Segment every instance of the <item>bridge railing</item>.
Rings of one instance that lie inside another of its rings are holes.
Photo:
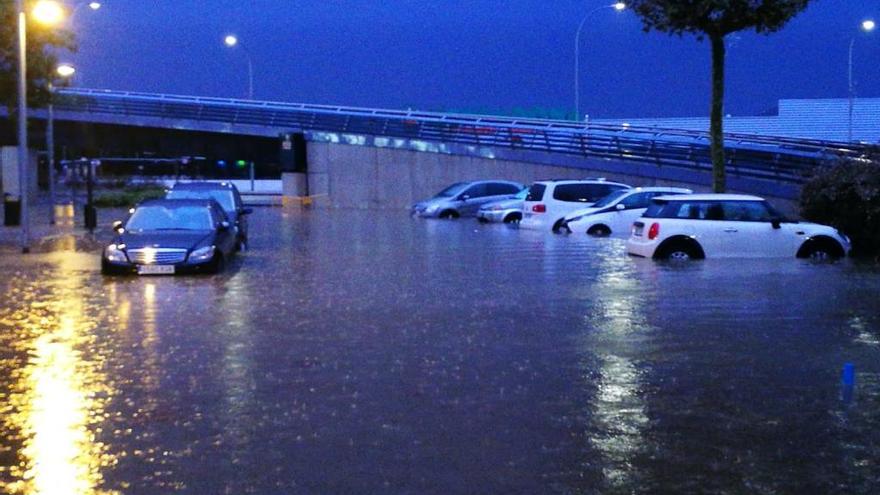
[[[708,133],[699,131],[591,124],[548,120],[301,104],[67,88],[60,90],[56,109],[63,111],[182,121],[218,122],[236,125],[264,126],[278,129],[372,135],[479,146],[498,147],[527,151],[544,152],[681,167],[697,170],[711,170]],[[865,151],[863,146],[846,143],[744,134],[724,134],[729,172],[745,177],[800,184],[816,165],[838,158],[862,156]]]

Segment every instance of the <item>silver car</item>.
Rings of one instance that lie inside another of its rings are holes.
[[[430,199],[415,204],[412,208],[412,215],[419,217],[446,218],[455,218],[467,216],[476,216],[480,207],[487,203],[505,199],[510,199],[524,188],[522,184],[510,181],[500,180],[486,180],[482,181],[464,182],[452,184]]]
[[[499,222],[508,223],[514,223],[519,222],[522,218],[522,205],[529,191],[529,187],[525,187],[512,198],[487,203],[480,207],[477,214],[477,218],[480,222],[489,223],[495,223]]]

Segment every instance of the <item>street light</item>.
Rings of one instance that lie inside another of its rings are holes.
[[[224,43],[227,47],[232,48],[240,47],[245,54],[248,65],[248,99],[253,100],[254,96],[253,71],[253,66],[252,59],[248,51],[241,44],[237,36],[233,34],[227,34],[224,39]]]
[[[855,98],[856,99],[853,76],[853,54],[856,37],[857,36],[853,35],[849,46],[848,67],[848,89],[849,97],[848,120],[848,142],[853,142],[853,118]],[[862,22],[860,26],[861,30],[866,33],[872,32],[876,28],[876,24],[872,19],[867,19]]]
[[[49,184],[50,206],[49,212],[50,220],[50,224],[55,225],[55,207],[56,203],[55,186],[55,157],[54,134],[54,87],[51,81],[48,84],[49,96],[47,126],[46,132],[47,144],[48,180]],[[65,79],[71,78],[75,72],[75,67],[69,64],[60,64],[56,69],[57,75]]]
[[[587,20],[595,13],[605,9],[613,9],[619,12],[626,9],[626,4],[623,2],[616,2],[616,3],[599,7],[587,13],[579,24],[576,34],[575,41],[575,58],[574,62],[575,82],[575,120],[580,121],[580,109],[579,80],[580,38],[581,32]]]
[[[27,17],[23,0],[15,0],[15,7],[18,14],[18,38],[17,42],[18,56],[18,160],[19,181],[21,237],[20,241],[22,252],[28,254],[30,240],[28,206],[28,168],[27,101],[27,54]],[[58,2],[47,0],[41,0],[35,4],[32,12],[35,20],[42,24],[49,25],[56,24],[64,18],[64,10]]]

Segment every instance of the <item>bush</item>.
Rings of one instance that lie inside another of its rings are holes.
[[[136,185],[131,185],[122,190],[106,191],[97,194],[94,201],[95,206],[100,207],[129,207],[148,199],[156,199],[165,197],[165,186],[157,184],[140,184]]]
[[[875,151],[860,159],[848,159],[837,163],[832,166],[818,169],[803,187],[800,200],[802,216],[807,220],[833,226],[849,236],[853,243],[853,253],[859,255],[880,256],[880,149]]]

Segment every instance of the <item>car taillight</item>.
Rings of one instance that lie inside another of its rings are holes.
[[[652,240],[658,237],[660,232],[660,227],[659,223],[653,223],[650,227],[648,233],[648,240]]]
[[[545,213],[546,211],[546,206],[543,204],[536,204],[532,206],[532,211],[536,213]]]

